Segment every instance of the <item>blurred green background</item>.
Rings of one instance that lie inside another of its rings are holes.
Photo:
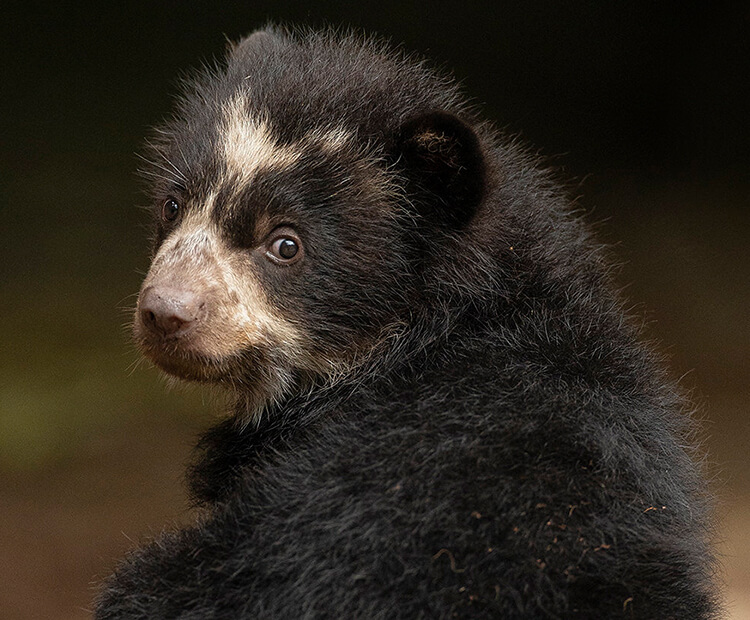
[[[221,403],[199,389],[169,389],[157,372],[139,359],[128,339],[129,312],[148,262],[148,234],[136,154],[149,127],[168,115],[179,74],[222,55],[226,43],[270,21],[347,25],[382,34],[454,72],[491,119],[539,149],[571,184],[571,194],[621,262],[620,281],[633,305],[699,407],[710,475],[719,498],[717,539],[732,617],[750,618],[750,463],[748,458],[750,385],[750,213],[750,10],[747,3],[551,2],[382,2],[302,2],[6,3],[0,29],[0,324],[0,618],[86,618],[98,582],[134,542],[190,517],[181,484],[182,469],[196,434],[220,415]]]

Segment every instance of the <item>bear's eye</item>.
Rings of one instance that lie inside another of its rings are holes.
[[[273,262],[277,264],[289,265],[300,259],[303,253],[301,243],[295,232],[291,228],[283,227],[274,231],[271,237],[271,241],[267,247],[266,256]]]
[[[172,222],[176,221],[180,214],[180,207],[177,201],[173,198],[168,198],[163,204],[161,214],[162,219],[167,222]]]

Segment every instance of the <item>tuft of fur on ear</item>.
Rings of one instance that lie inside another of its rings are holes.
[[[479,140],[473,129],[453,114],[442,112],[429,112],[408,121],[402,126],[397,147],[400,164],[404,169],[408,182],[407,190],[421,215],[441,225],[451,228],[462,228],[470,221],[482,199],[485,182],[485,165]]]

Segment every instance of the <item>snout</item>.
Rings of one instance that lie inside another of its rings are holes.
[[[162,338],[169,337],[178,337],[193,330],[205,312],[205,301],[202,295],[193,291],[176,289],[164,286],[149,286],[141,292],[138,307],[138,315],[143,328],[154,336]]]
[[[299,359],[301,336],[267,301],[263,285],[250,252],[229,247],[213,229],[189,228],[175,230],[164,242],[155,256],[140,293],[134,316],[133,338],[141,352],[158,367],[173,376],[192,381],[234,383],[235,378],[246,386],[262,379],[254,377],[272,346],[277,357],[282,343]],[[186,219],[181,226],[193,225]]]

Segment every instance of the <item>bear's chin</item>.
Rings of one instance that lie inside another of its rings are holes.
[[[206,357],[192,354],[184,354],[168,355],[151,351],[144,351],[145,356],[164,372],[173,377],[187,381],[210,383],[220,383],[228,380],[229,372],[223,368],[224,364]]]
[[[247,350],[219,359],[203,354],[192,352],[165,352],[141,346],[141,350],[145,357],[170,377],[188,382],[206,384],[225,389],[242,396],[244,401],[254,409],[278,396],[290,385],[265,373],[252,352]]]
[[[237,361],[234,354],[224,355],[220,357],[208,353],[197,339],[193,337],[158,337],[148,331],[137,320],[133,332],[133,340],[143,356],[163,371],[172,377],[186,381],[208,383],[227,383],[232,381],[233,373],[236,373]]]

